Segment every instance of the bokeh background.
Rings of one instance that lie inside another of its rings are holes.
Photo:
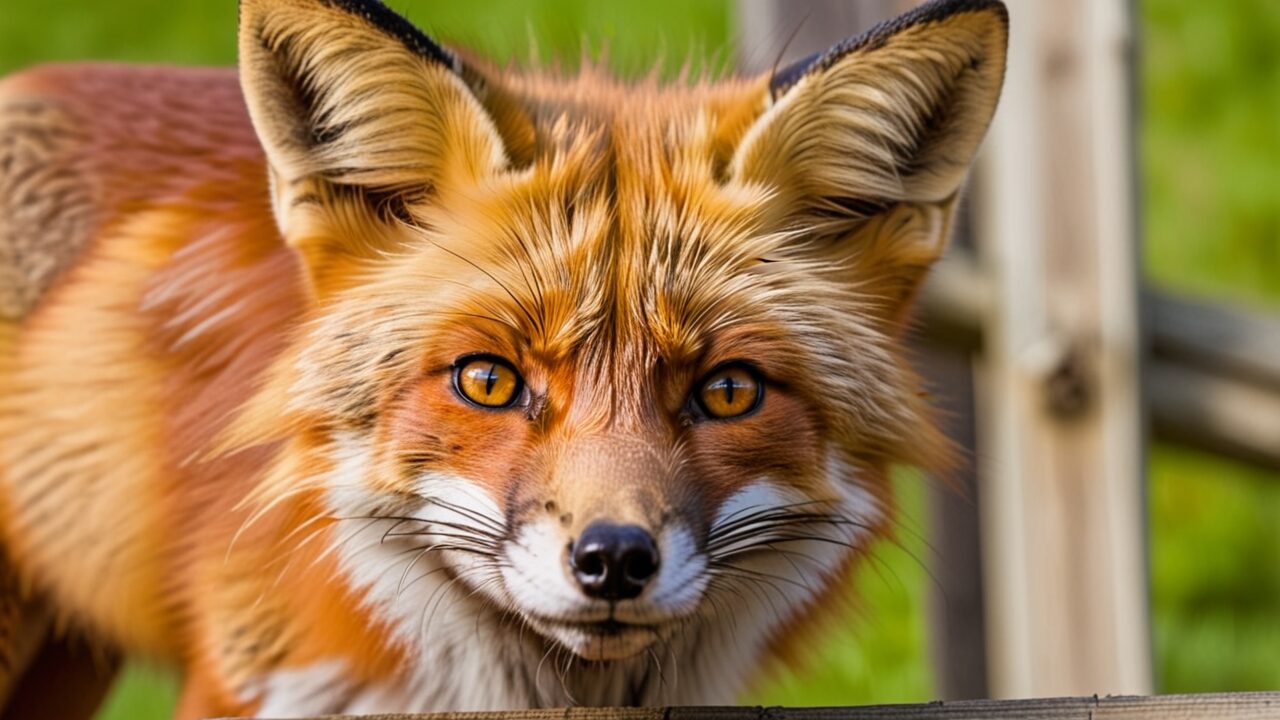
[[[1139,36],[1139,159],[1145,275],[1158,286],[1280,312],[1280,1],[1260,0],[1208,3],[1198,0],[1137,0],[1134,7]],[[1150,453],[1148,493],[1151,604],[1157,692],[1280,690],[1280,477],[1173,447],[1155,446]],[[513,63],[555,60],[571,68],[583,57],[603,54],[620,73],[675,72],[688,60],[695,70],[725,71],[739,58],[737,4],[728,0],[651,0],[637,4],[595,0],[393,0],[392,5],[437,36]],[[925,624],[929,549],[925,537],[925,479],[904,470],[896,479],[904,507],[904,526],[896,543],[884,543],[858,579],[859,609],[813,650],[815,660],[805,672],[781,674],[758,686],[744,702],[799,705],[926,701],[936,697]],[[45,61],[88,59],[195,64],[233,64],[236,5],[232,0],[3,0],[0,10],[0,74]],[[168,717],[177,690],[168,672],[138,658],[131,662],[100,716],[104,720]]]

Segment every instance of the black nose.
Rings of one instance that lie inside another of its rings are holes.
[[[574,545],[570,554],[570,565],[584,593],[591,597],[614,601],[634,598],[641,594],[647,584],[656,574],[659,567],[659,553],[653,538],[647,531],[637,525],[617,525],[603,521],[596,521],[587,527]]]

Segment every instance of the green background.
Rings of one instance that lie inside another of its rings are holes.
[[[1280,310],[1280,1],[1260,0],[1208,3],[1197,0],[1142,0],[1136,4],[1141,33],[1139,156],[1143,191],[1144,260],[1150,281],[1167,288]],[[1280,689],[1280,478],[1169,447],[1152,448],[1149,482],[1152,611],[1158,691],[1169,692]],[[435,34],[504,60],[561,59],[567,64],[604,52],[619,71],[636,75],[659,65],[668,72],[694,57],[694,67],[728,68],[735,58],[735,4],[715,1],[653,0],[643,3],[564,0],[530,3],[513,0],[398,1],[392,5]],[[770,704],[839,704],[918,701],[934,698],[923,613],[928,585],[923,478],[902,472],[895,481],[903,500],[905,529],[896,543],[884,543],[858,580],[862,608],[813,650],[813,661],[804,672],[782,674],[753,691],[746,701]],[[234,60],[235,5],[229,0],[174,3],[169,0],[5,0],[0,15],[0,74],[41,61],[87,59],[230,65]],[[140,661],[130,664],[100,718],[115,720],[167,717],[177,692],[171,674]]]

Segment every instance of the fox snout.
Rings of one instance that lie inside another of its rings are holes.
[[[568,439],[540,456],[537,468],[522,482],[516,507],[524,509],[508,519],[510,540],[504,545],[504,585],[517,608],[540,631],[585,656],[599,659],[634,654],[655,640],[663,627],[695,610],[701,598],[700,578],[706,565],[699,548],[696,493],[686,477],[682,482],[677,450],[633,436],[609,435]]]

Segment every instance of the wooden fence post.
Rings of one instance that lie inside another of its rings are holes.
[[[1151,691],[1145,548],[1144,443],[1139,374],[1141,352],[1138,274],[1133,205],[1133,155],[1130,120],[1130,39],[1126,4],[1110,0],[1010,0],[1011,44],[1004,94],[980,164],[975,197],[979,246],[1001,302],[991,304],[979,387],[980,445],[986,465],[981,489],[989,664],[993,697]]]

